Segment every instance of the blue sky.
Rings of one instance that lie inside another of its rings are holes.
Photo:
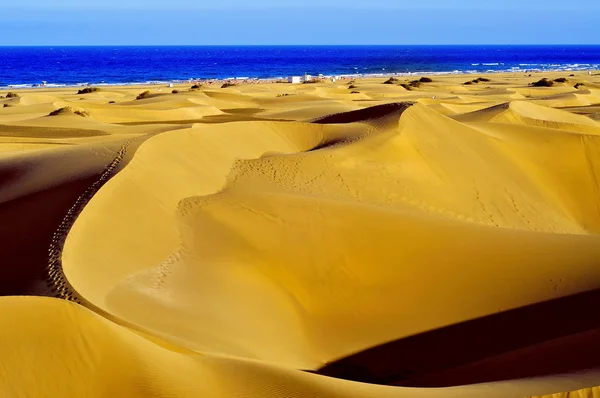
[[[208,2],[200,0],[52,0],[19,0],[7,5],[0,5],[0,45],[190,45],[259,44],[600,44],[599,14],[600,0],[503,0],[495,1],[473,0],[343,0],[310,0],[287,2],[280,0],[220,0]]]

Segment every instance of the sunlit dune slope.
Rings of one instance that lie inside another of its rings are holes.
[[[141,228],[150,234],[133,234],[126,229],[117,228],[124,238],[121,244],[125,247],[132,245],[149,249],[129,251],[136,260],[122,258],[125,268],[113,260],[120,258],[111,253],[116,247],[104,239],[96,239],[97,243],[105,247],[89,247],[89,251],[68,251],[72,247],[77,247],[78,236],[87,236],[87,232],[69,234],[65,255],[65,265],[69,262],[70,256],[85,256],[98,250],[105,251],[107,262],[112,263],[115,272],[98,272],[99,278],[93,290],[101,293],[97,296],[92,290],[89,299],[100,300],[96,303],[102,307],[102,298],[113,283],[103,284],[104,279],[117,281],[127,274],[144,268],[159,258],[163,260],[178,248],[179,242],[173,214],[179,201],[186,196],[215,193],[222,188],[232,165],[237,158],[257,157],[274,152],[286,153],[310,149],[352,133],[358,135],[367,128],[359,126],[350,129],[333,126],[324,126],[298,123],[254,122],[219,125],[198,125],[194,128],[160,135],[149,140],[157,145],[142,146],[136,154],[130,166],[107,184],[90,202],[89,209],[103,208],[104,216],[95,217],[96,211],[89,210],[90,220],[74,226],[101,236],[115,233],[115,225],[111,215],[120,218],[133,228]],[[73,283],[78,283],[78,273],[82,278],[88,272],[94,272],[91,266],[89,271],[66,265],[65,269]],[[186,154],[182,148],[207,148],[207,152],[191,152]],[[122,194],[133,201],[112,201],[113,196]],[[155,188],[160,192],[157,196],[147,191]],[[133,203],[138,210],[132,213],[130,207]],[[151,212],[153,216],[147,217],[145,212]],[[156,161],[157,156],[165,161]],[[143,179],[148,179],[148,184],[143,183]],[[102,200],[104,194],[108,200]]]

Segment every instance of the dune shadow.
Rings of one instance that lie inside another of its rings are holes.
[[[595,316],[594,310],[600,306],[600,289],[520,308],[472,320],[390,342],[366,350],[328,364],[314,373],[344,379],[377,384],[419,387],[445,387],[566,373],[600,366],[600,317]]]
[[[2,275],[0,279],[0,296],[17,295],[45,295],[49,292],[37,291],[35,285],[44,285],[47,278],[47,270],[48,248],[58,225],[72,205],[77,199],[98,176],[93,175],[89,177],[80,179],[25,196],[12,201],[0,204],[0,217],[3,221],[0,230],[0,238],[3,243],[0,247],[0,254],[3,264],[0,268]]]
[[[377,105],[361,109],[351,111],[332,114],[317,118],[311,121],[312,123],[321,124],[345,124],[359,122],[363,122],[376,119],[381,119],[390,116],[399,116],[407,109],[415,103],[411,102],[397,102],[387,104]]]

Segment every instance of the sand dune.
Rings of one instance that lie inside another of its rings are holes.
[[[578,132],[595,133],[600,133],[600,123],[583,116],[563,111],[534,104],[530,102],[520,101],[509,102],[470,113],[453,116],[457,120],[465,122],[483,121],[495,123],[510,123],[555,128]]]
[[[0,396],[177,397],[455,397],[600,396],[599,322],[592,312],[600,303],[600,190],[600,123],[594,119],[600,99],[593,77],[574,76],[590,87],[576,91],[569,82],[545,89],[527,86],[534,78],[512,75],[490,75],[491,82],[463,85],[465,76],[441,76],[412,90],[377,79],[355,80],[355,95],[345,82],[298,85],[267,84],[201,89],[144,87],[111,88],[79,96],[74,89],[31,90],[1,101],[10,105],[0,109],[0,189],[2,294],[60,297],[0,297]],[[47,114],[65,106],[85,111],[84,116],[67,112],[54,117]],[[152,91],[148,99],[134,99],[144,88]]]
[[[352,396],[360,398],[381,397],[396,397],[455,398],[468,396],[505,397],[518,397],[524,393],[529,395],[550,393],[555,390],[576,390],[592,383],[600,376],[597,372],[587,372],[572,376],[477,385],[444,389],[422,389],[379,386],[327,378],[270,364],[195,354],[135,333],[104,319],[82,307],[55,299],[26,297],[22,298],[6,297],[0,303],[0,350],[3,354],[3,363],[20,363],[20,368],[10,367],[3,368],[4,377],[0,381],[0,391],[3,395],[18,397],[24,396],[149,397],[187,397],[208,396],[217,398],[234,396],[280,398],[295,396],[337,398]],[[45,324],[44,338],[40,338],[39,323]],[[70,374],[68,386],[57,381],[64,380],[66,374]],[[597,394],[597,389],[588,389],[589,393]]]

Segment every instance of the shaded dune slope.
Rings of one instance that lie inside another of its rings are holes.
[[[405,103],[394,103],[374,106],[363,109],[329,115],[318,118],[312,121],[313,123],[322,124],[328,124],[362,122],[391,117],[399,117],[412,103],[407,102]]]
[[[4,263],[0,280],[0,294],[5,295],[23,294],[27,293],[45,294],[49,292],[45,284],[47,277],[46,269],[48,250],[53,235],[61,220],[75,201],[98,177],[107,163],[111,160],[120,144],[116,141],[103,144],[95,144],[38,150],[19,155],[6,154],[0,158],[0,179],[2,187],[0,198],[0,217],[9,228],[0,228],[0,238],[3,243],[0,247],[0,255]]]

